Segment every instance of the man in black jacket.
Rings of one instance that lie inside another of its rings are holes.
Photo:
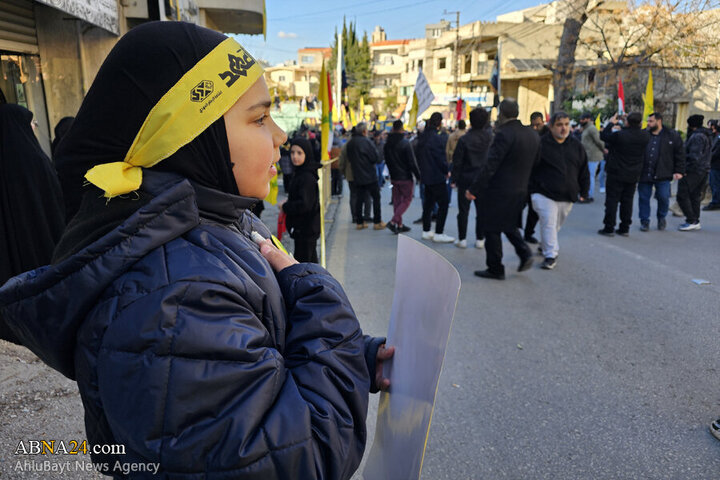
[[[375,230],[380,230],[386,228],[381,218],[381,208],[379,187],[376,166],[381,160],[377,150],[373,142],[367,138],[367,125],[362,121],[355,128],[355,132],[347,145],[347,154],[352,171],[356,189],[357,203],[355,207],[355,215],[358,231],[367,227],[362,216],[366,191],[370,194],[373,204],[373,221]]]
[[[621,128],[617,114],[612,117],[600,135],[609,150],[609,157],[607,163],[607,171],[604,228],[597,232],[602,235],[613,236],[615,232],[623,236],[629,236],[629,228],[632,222],[632,204],[635,191],[642,169],[645,151],[650,135],[647,131],[641,128],[642,115],[636,111],[627,116],[628,127]],[[620,207],[620,227],[615,231],[618,203]]]
[[[499,114],[494,139],[489,149],[487,161],[466,193],[466,197],[470,200],[480,199],[480,217],[485,237],[486,259],[487,269],[473,272],[480,277],[502,280],[506,277],[502,261],[502,251],[501,232],[505,235],[512,244],[521,261],[517,271],[525,271],[532,266],[532,252],[520,234],[521,214],[527,200],[529,177],[538,152],[538,147],[540,139],[535,131],[525,126],[517,119],[519,107],[515,99],[504,99],[499,106]]]
[[[709,123],[713,138],[711,158],[711,166],[709,178],[712,195],[712,199],[710,203],[702,209],[706,211],[720,210],[720,125],[718,120],[711,120]]]
[[[676,131],[663,126],[663,119],[660,113],[654,112],[647,118],[647,126],[651,136],[646,148],[640,180],[638,184],[638,203],[641,231],[648,231],[650,223],[650,200],[654,187],[657,203],[657,230],[665,230],[671,188],[670,184],[672,180],[679,180],[685,174],[685,153],[682,139]]]
[[[458,236],[455,245],[460,248],[467,248],[466,237],[471,200],[467,199],[465,193],[472,183],[480,170],[487,161],[488,150],[492,140],[492,132],[489,126],[489,115],[484,108],[480,107],[471,111],[469,115],[471,129],[459,139],[453,154],[452,164],[451,183],[457,186],[458,212],[457,216]],[[474,199],[476,214],[476,226],[475,231],[476,237],[475,248],[484,248],[484,237],[479,216],[480,208],[479,201]]]
[[[402,216],[409,206],[412,200],[414,187],[413,176],[417,179],[421,178],[412,147],[405,137],[402,120],[396,120],[393,124],[393,129],[384,145],[384,154],[386,165],[388,169],[392,185],[392,201],[394,212],[392,219],[386,226],[394,233],[406,232],[412,230],[402,222]]]
[[[435,112],[430,117],[422,134],[418,135],[418,140],[415,150],[425,194],[423,205],[423,228],[422,239],[440,243],[448,243],[454,241],[454,238],[443,233],[449,205],[449,200],[446,180],[449,175],[449,167],[447,163],[445,151],[447,136],[440,133],[440,129],[442,121],[442,114]],[[435,232],[431,232],[432,210],[435,203],[439,204],[436,221]]]
[[[695,114],[687,118],[688,132],[686,146],[686,174],[678,184],[677,201],[686,218],[686,222],[678,227],[680,231],[700,230],[700,203],[708,182],[708,174],[710,170],[712,144],[710,132],[703,127],[704,116]]]
[[[539,217],[541,236],[541,247],[544,258],[541,268],[549,270],[555,268],[559,251],[558,232],[571,210],[574,202],[587,198],[590,180],[586,151],[581,142],[570,134],[570,119],[568,114],[560,111],[553,114],[550,121],[550,134],[543,136],[540,142],[538,159],[533,169],[530,181],[530,192],[533,206]]]

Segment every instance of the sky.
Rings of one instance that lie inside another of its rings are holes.
[[[297,58],[297,49],[307,47],[328,47],[332,45],[335,28],[342,29],[343,15],[350,21],[356,22],[360,36],[367,30],[369,40],[376,25],[380,25],[385,30],[388,40],[397,39],[423,38],[425,24],[436,23],[443,19],[455,22],[455,11],[460,11],[460,25],[480,20],[493,21],[500,14],[544,4],[550,1],[532,0],[373,0],[364,1],[326,0],[266,0],[267,24],[267,41],[260,35],[236,35],[237,40],[254,56],[267,61],[272,65]],[[443,14],[444,10],[453,13]]]

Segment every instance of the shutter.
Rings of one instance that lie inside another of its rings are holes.
[[[33,54],[38,54],[38,50],[33,3],[31,0],[0,0],[0,50],[22,53]]]

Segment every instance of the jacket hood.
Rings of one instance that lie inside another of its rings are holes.
[[[146,171],[141,189],[154,196],[152,200],[139,209],[112,231],[68,258],[55,265],[45,266],[10,279],[0,290],[0,318],[25,346],[51,367],[72,379],[75,373],[74,358],[77,332],[85,318],[103,293],[114,281],[152,250],[188,232],[200,223],[200,217],[221,221],[237,220],[252,200],[223,193],[195,186],[178,175]],[[198,207],[198,197],[203,195],[220,196],[211,200],[217,213],[205,215]]]
[[[389,148],[394,146],[402,141],[405,137],[405,132],[392,132],[388,134],[386,142],[385,142],[388,147]]]

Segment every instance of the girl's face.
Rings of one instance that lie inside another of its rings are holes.
[[[291,149],[291,160],[293,165],[297,167],[302,166],[305,162],[305,152],[301,147],[297,145],[293,145]]]
[[[279,147],[286,141],[287,136],[270,117],[271,100],[265,80],[261,76],[238,100],[224,115],[231,161],[233,165],[232,169],[240,195],[262,199],[269,194],[269,180],[278,173],[274,165],[280,156]]]

